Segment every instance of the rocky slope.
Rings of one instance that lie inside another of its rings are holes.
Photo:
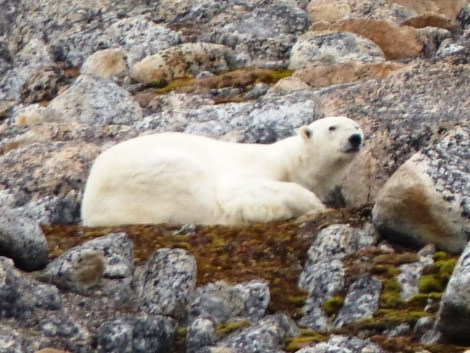
[[[0,285],[0,353],[97,352],[304,352],[464,352],[469,342],[470,307],[468,268],[470,224],[470,28],[470,4],[467,0],[223,0],[183,0],[15,1],[0,0]],[[101,151],[118,142],[150,132],[180,131],[240,142],[269,143],[290,135],[297,127],[327,115],[346,115],[361,123],[366,137],[365,147],[334,192],[324,200],[334,209],[286,222],[241,227],[152,225],[89,229],[80,227],[80,202],[90,165]]]

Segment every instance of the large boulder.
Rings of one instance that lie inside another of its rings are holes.
[[[470,191],[468,187],[470,180],[469,158],[470,160],[470,129],[467,124],[452,130],[436,145],[426,148],[411,157],[406,163],[402,165],[386,183],[378,195],[373,211],[373,222],[382,234],[396,241],[420,246],[429,243],[434,243],[440,249],[454,253],[459,253],[465,248],[470,232]]]

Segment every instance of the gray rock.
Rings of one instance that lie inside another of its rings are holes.
[[[188,310],[189,296],[194,290],[196,280],[197,266],[194,256],[187,254],[183,249],[167,249],[163,248],[155,252],[148,261],[144,268],[142,277],[137,284],[139,306],[141,310],[145,310],[153,314],[159,314],[173,317],[177,319],[183,319],[187,316]]]
[[[42,40],[37,39],[33,39],[25,45],[25,46],[14,58],[13,68],[4,75],[0,83],[0,99],[8,99],[17,100],[20,96],[26,81],[32,76],[36,69],[40,68],[44,69],[53,65],[53,61],[48,51],[48,48]]]
[[[367,318],[372,318],[374,313],[376,312],[379,307],[379,299],[382,288],[382,284],[380,280],[371,276],[364,276],[352,284],[348,290],[344,303],[337,316],[333,324],[335,328],[339,328],[346,324]]]
[[[254,280],[246,283],[236,285],[235,287],[241,291],[244,303],[244,312],[251,320],[255,321],[261,319],[264,315],[270,301],[270,292],[268,283],[264,281],[258,281]]]
[[[127,91],[121,88],[112,81],[91,75],[80,75],[71,87],[51,101],[44,114],[47,121],[71,122],[78,122],[88,124],[102,125],[111,124],[131,124],[142,119],[142,111],[139,105],[130,95]]]
[[[50,217],[54,220],[58,220],[55,216],[67,218],[72,216],[75,221],[79,215],[79,201],[81,197],[81,191],[84,186],[91,163],[101,150],[94,144],[76,142],[55,142],[33,143],[14,149],[0,156],[0,168],[2,172],[0,176],[0,189],[11,190],[16,196],[15,207],[23,206],[32,201],[30,205],[25,207],[24,213],[39,217],[38,221],[44,220]],[[24,172],[24,166],[28,166],[28,173]]]
[[[135,125],[138,130],[143,131],[152,130],[156,132],[167,131],[177,131],[246,143],[270,143],[294,135],[295,129],[303,125],[309,124],[313,121],[324,116],[316,112],[316,102],[315,93],[311,91],[298,91],[291,93],[281,93],[264,96],[255,102],[214,105],[200,99],[196,99],[183,95],[173,95],[158,101],[159,108],[163,106],[162,111],[155,115],[144,118],[141,123]],[[181,106],[186,103],[186,109]]]
[[[299,288],[308,291],[308,297],[306,303],[302,308],[302,312],[303,316],[299,322],[299,325],[320,331],[324,331],[328,330],[331,323],[330,320],[320,307],[323,302],[330,298],[343,289],[344,285],[344,281],[345,271],[341,260],[335,259],[319,261],[311,266],[305,267],[300,276],[299,283]]]
[[[130,67],[147,56],[152,55],[163,50],[180,43],[180,34],[163,25],[154,23],[142,16],[125,18],[114,23],[106,29],[106,34],[109,38],[111,47],[118,47],[124,49],[127,53],[127,64]]]
[[[433,329],[435,324],[435,318],[430,316],[428,317],[423,317],[419,319],[418,320],[415,325],[413,329],[414,336],[417,338],[420,338],[429,331]]]
[[[207,40],[226,45],[234,49],[237,54],[236,61],[236,66],[286,66],[290,48],[295,42],[295,38],[306,31],[311,23],[305,11],[290,4],[281,2],[273,2],[266,6],[253,8],[247,12],[235,17],[232,21],[214,26],[210,30],[200,35],[198,39],[203,41]]]
[[[21,211],[2,207],[0,217],[0,254],[12,258],[15,262],[16,266],[22,269],[30,271],[44,267],[47,263],[48,256],[47,249],[47,241],[42,231],[37,222],[25,216]]]
[[[219,281],[214,283],[210,283],[204,286],[197,288],[193,293],[189,311],[189,320],[192,321],[200,317],[205,318],[207,317],[212,319],[216,323],[221,323],[226,322],[243,312],[244,306],[244,302],[242,293],[240,289],[223,281]]]
[[[262,281],[252,281],[233,286],[223,281],[219,281],[214,283],[209,283],[208,285],[197,288],[192,296],[189,312],[189,320],[192,321],[199,317],[210,318],[216,323],[222,323],[232,320],[237,317],[247,318],[255,321],[263,317],[270,300],[270,294],[268,284]]]
[[[166,317],[155,315],[141,315],[143,316],[138,316],[132,321],[133,327],[133,353],[146,353],[150,352],[161,353],[165,353],[171,351],[175,326],[175,322],[171,319]]]
[[[468,344],[470,340],[468,333],[468,328],[470,324],[470,245],[467,245],[459,259],[442,298],[440,304],[435,328],[442,333],[445,338],[450,341]]]
[[[196,320],[192,321],[188,329],[186,349],[187,353],[194,353],[203,347],[210,346],[216,342],[216,334],[215,325],[213,321],[209,319],[205,318],[197,318]]]
[[[0,287],[0,317],[5,318],[14,317],[26,320],[31,319],[34,315],[37,308],[48,310],[56,310],[61,309],[62,305],[58,290],[55,286],[43,284],[32,280],[26,277],[14,267],[11,260],[4,257],[0,257],[0,283],[3,283]]]
[[[433,257],[433,253],[429,253],[421,256],[418,262],[403,264],[399,266],[400,272],[397,277],[397,281],[401,286],[401,298],[406,301],[410,299],[419,293],[418,285],[419,281],[424,269],[434,263]]]
[[[377,353],[384,353],[384,350],[379,346],[366,340],[354,337],[349,337],[337,335],[332,335],[327,342],[319,343],[312,347],[303,348],[297,351],[297,353],[354,353],[358,352]]]
[[[282,344],[286,338],[298,336],[300,331],[292,320],[283,314],[277,314],[264,318],[252,325],[239,331],[236,331],[218,343],[217,346],[224,347],[228,347],[233,349],[239,353],[250,353],[254,352],[273,353],[280,352]]]
[[[134,255],[132,242],[125,233],[112,233],[107,236],[97,238],[87,242],[66,252],[49,263],[40,276],[43,281],[49,281],[61,288],[84,294],[92,294],[97,291],[101,291],[106,295],[113,297],[118,302],[124,302],[129,299],[132,294],[131,286],[132,278],[134,271]]]
[[[376,244],[379,236],[374,231],[371,224],[367,224],[361,229],[342,224],[335,224],[325,228],[317,235],[315,240],[308,251],[308,260],[305,266],[310,266],[316,263],[324,260],[341,259],[348,255],[352,254],[361,249],[369,247]]]
[[[357,61],[367,63],[376,63],[385,61],[385,56],[381,49],[370,40],[352,33],[340,32],[309,32],[300,37],[292,48],[290,58],[289,69],[294,70],[300,69],[310,63],[335,64]]]
[[[52,314],[39,322],[38,329],[44,336],[51,338],[65,345],[65,349],[72,351],[77,351],[86,353],[90,352],[91,335],[85,327],[71,318],[66,316],[63,314]]]
[[[28,203],[18,208],[18,210],[26,216],[39,223],[44,225],[59,224],[67,224],[78,223],[80,220],[80,214],[77,203],[69,199],[52,196],[47,196],[38,200],[28,202]]]
[[[302,308],[303,316],[300,321],[300,324],[307,327],[323,331],[328,329],[331,324],[331,320],[327,316],[320,307],[322,303],[330,298],[343,289],[345,273],[341,259],[350,254],[352,254],[360,249],[373,245],[377,242],[377,236],[371,226],[367,225],[362,229],[353,228],[348,225],[331,225],[321,231],[308,251],[308,258],[299,279],[299,288],[308,291],[308,298],[304,307]]]
[[[403,324],[401,324],[393,328],[385,330],[384,333],[387,337],[394,337],[405,336],[410,332],[410,328],[409,324],[405,323]]]
[[[98,353],[133,353],[133,326],[127,322],[119,319],[112,321],[107,321],[100,325],[98,332]]]
[[[429,147],[414,155],[405,163],[396,172],[387,182],[379,194],[373,210],[373,222],[382,234],[395,241],[421,246],[430,243],[436,244],[437,248],[448,252],[457,253],[461,252],[467,243],[470,232],[470,191],[468,187],[470,180],[469,156],[470,144],[470,127],[463,125],[452,130],[435,145]]]

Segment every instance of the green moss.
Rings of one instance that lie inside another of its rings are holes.
[[[288,301],[294,305],[294,306],[298,307],[302,307],[305,305],[306,299],[306,295],[302,295],[300,296],[290,296],[288,297]]]
[[[436,262],[440,260],[446,259],[450,256],[447,253],[442,251],[440,251],[436,252],[433,256],[434,261],[436,261]]]
[[[400,324],[407,323],[413,326],[419,319],[423,317],[430,316],[431,314],[425,312],[419,311],[404,310],[384,309],[379,309],[374,315],[374,317],[361,320],[353,324],[356,329],[365,330],[363,329],[372,330],[376,330],[382,332],[387,329],[395,327]]]
[[[295,352],[304,347],[306,347],[316,343],[322,342],[327,340],[327,336],[314,332],[305,335],[303,334],[300,336],[286,339],[284,343],[283,350],[287,352]]]
[[[380,297],[380,307],[382,308],[389,309],[398,308],[403,304],[403,300],[401,298],[400,293],[392,292],[385,292],[387,293],[382,293]]]
[[[432,275],[423,275],[419,280],[418,284],[418,288],[420,293],[442,292],[443,292],[444,288],[442,284],[441,280],[434,275],[430,274]]]
[[[339,296],[335,296],[325,301],[321,304],[321,308],[328,316],[332,316],[336,314],[341,308],[342,307],[344,302],[344,298]]]
[[[247,321],[235,321],[233,322],[229,322],[218,324],[216,327],[216,333],[219,337],[224,336],[237,330],[250,326],[250,323]]]
[[[424,308],[427,303],[428,300],[430,295],[429,294],[419,293],[408,300],[407,304],[410,306],[415,306],[419,307]]]
[[[396,266],[381,264],[377,264],[372,267],[371,272],[372,274],[385,276],[390,278],[395,277],[400,273],[400,271]]]
[[[400,284],[397,280],[398,279],[395,278],[384,281],[383,282],[383,291],[394,292],[400,293],[401,289],[401,285]]]
[[[435,266],[438,270],[439,271],[439,275],[443,278],[450,278],[456,265],[457,259],[453,258],[449,259],[436,261]]]
[[[161,86],[154,91],[158,94],[163,94],[176,90],[176,89],[184,87],[188,87],[190,84],[194,82],[194,78],[190,78],[186,77],[187,78],[182,78],[176,79],[165,85]]]

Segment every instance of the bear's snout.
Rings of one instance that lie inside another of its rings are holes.
[[[357,149],[359,148],[362,143],[362,136],[359,134],[354,134],[349,137],[349,143],[350,143],[352,148]]]

